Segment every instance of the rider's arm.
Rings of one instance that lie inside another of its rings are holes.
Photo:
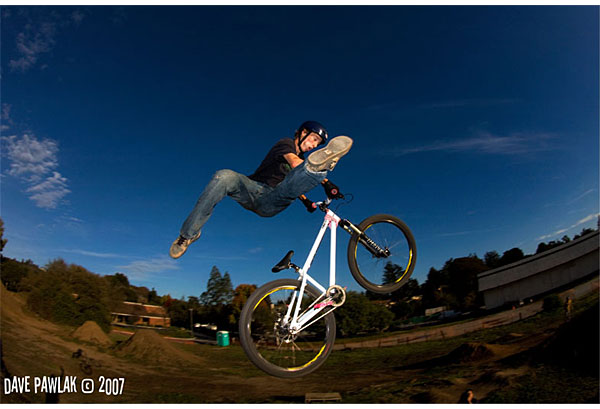
[[[300,165],[304,162],[299,156],[293,153],[288,153],[283,155],[284,159],[289,163],[292,168],[294,168]]]

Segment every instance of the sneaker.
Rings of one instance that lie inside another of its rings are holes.
[[[325,147],[318,150],[309,155],[307,166],[309,170],[316,172],[325,170],[329,171],[333,170],[339,159],[347,153],[348,153],[354,141],[349,136],[337,136],[330,141]]]
[[[172,258],[176,259],[182,256],[186,251],[189,245],[195,241],[200,237],[201,233],[200,231],[196,236],[190,239],[187,239],[180,235],[173,243],[170,248],[170,252],[169,253]]]

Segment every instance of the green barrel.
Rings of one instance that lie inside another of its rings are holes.
[[[218,331],[217,334],[217,343],[218,345],[223,347],[225,346],[229,346],[229,332],[227,331]]]

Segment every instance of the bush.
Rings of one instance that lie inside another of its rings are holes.
[[[557,295],[549,295],[543,299],[543,311],[548,312],[553,312],[561,308],[562,304],[561,300],[560,299]]]
[[[35,274],[27,277],[27,282],[31,289],[28,299],[28,307],[43,318],[62,324],[74,326],[79,326],[88,321],[95,321],[104,331],[108,332],[111,320],[110,307],[116,301],[110,298],[110,292],[107,281],[79,266],[73,264],[67,265],[64,261],[59,259],[48,264],[45,270],[40,270]]]

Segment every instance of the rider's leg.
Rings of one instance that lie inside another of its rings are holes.
[[[215,206],[226,196],[230,196],[244,207],[253,211],[255,199],[267,192],[273,189],[268,186],[261,184],[250,179],[246,176],[233,171],[225,169],[216,172],[204,191],[199,198],[194,208],[184,223],[180,231],[181,236],[188,239],[196,237],[200,232],[203,226],[210,217]]]
[[[311,171],[306,161],[289,172],[285,179],[270,192],[263,195],[256,201],[256,208],[255,212],[262,216],[274,216],[286,208],[299,196],[306,193],[321,183],[327,175],[327,171],[323,170],[319,171]]]

